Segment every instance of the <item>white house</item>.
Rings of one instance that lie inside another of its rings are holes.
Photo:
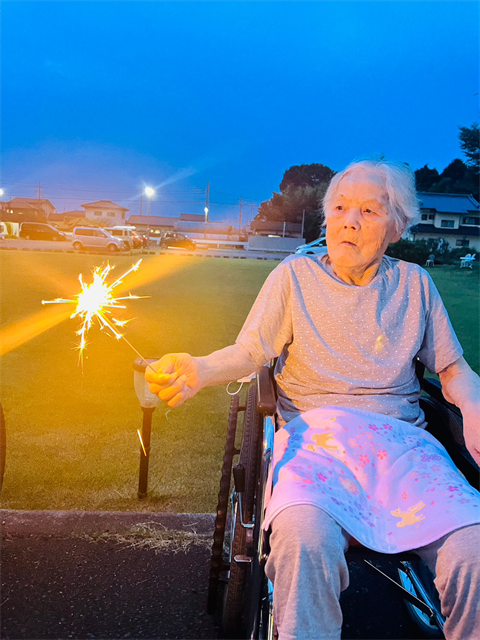
[[[409,234],[416,240],[426,239],[442,239],[449,243],[450,249],[463,248],[471,249],[480,253],[480,216],[479,203],[469,194],[454,194],[418,192],[418,196],[420,201],[421,221],[409,230]]]
[[[125,224],[126,214],[129,210],[129,209],[120,206],[109,200],[101,200],[91,203],[87,203],[81,205],[85,211],[85,217],[98,223],[105,227]]]

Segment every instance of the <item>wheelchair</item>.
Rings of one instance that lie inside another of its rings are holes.
[[[240,404],[239,395],[233,396],[230,409],[219,491],[209,577],[207,611],[214,615],[221,601],[221,638],[249,638],[253,640],[273,640],[276,636],[273,614],[273,586],[264,573],[264,567],[269,551],[269,533],[262,530],[267,477],[272,459],[275,428],[276,396],[272,362],[249,383],[244,404]],[[444,619],[431,573],[414,552],[383,554],[369,549],[352,539],[346,555],[347,561],[362,561],[381,578],[393,586],[405,603],[408,612],[426,638],[444,638],[443,629]],[[458,408],[444,400],[440,384],[437,380],[424,377],[424,367],[418,360],[416,370],[422,388],[421,407],[425,413],[429,431],[443,444],[455,464],[472,486],[479,488],[479,469],[465,446],[461,414]],[[394,564],[394,579],[375,566],[375,561],[387,559]],[[240,412],[244,414],[242,436],[237,435]],[[233,466],[234,459],[238,456],[238,462]]]

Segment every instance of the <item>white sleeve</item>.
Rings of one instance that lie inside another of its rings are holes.
[[[293,335],[291,311],[291,282],[289,268],[281,264],[274,269],[265,282],[237,338],[236,343],[242,345],[247,349],[258,366],[262,366],[272,359],[280,355],[285,345],[291,343],[293,339]]]
[[[443,370],[460,358],[463,354],[463,350],[456,335],[443,302],[437,289],[430,276],[427,274],[426,289],[426,322],[424,338],[420,349],[417,355],[431,373],[437,373]]]

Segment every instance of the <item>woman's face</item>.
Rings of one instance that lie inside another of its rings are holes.
[[[360,274],[370,267],[379,264],[389,244],[398,240],[402,234],[397,232],[388,212],[388,199],[383,178],[364,168],[361,168],[344,177],[339,184],[327,214],[326,239],[329,257],[334,267]]]

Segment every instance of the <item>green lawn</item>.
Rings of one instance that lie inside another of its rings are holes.
[[[1,397],[7,420],[7,463],[2,499],[3,508],[42,509],[167,510],[183,512],[211,512],[215,510],[229,401],[224,387],[206,389],[189,403],[173,411],[159,405],[154,414],[148,500],[139,502],[136,496],[138,478],[139,446],[136,430],[141,426],[141,412],[133,388],[132,364],[136,356],[123,341],[118,342],[94,327],[81,368],[75,348],[77,321],[68,319],[2,356]],[[129,302],[127,316],[135,319],[124,329],[129,341],[145,356],[159,356],[170,351],[185,351],[201,356],[233,342],[263,281],[277,263],[268,261],[195,258],[145,257],[138,275],[154,273],[147,283],[135,287],[131,292],[151,297]],[[0,255],[2,296],[1,325],[8,326],[42,311],[41,300],[74,293],[79,289],[77,277],[80,272],[87,278],[92,268],[107,260],[98,256],[68,254],[1,251]],[[452,317],[452,321],[465,348],[467,360],[479,371],[479,297],[477,272],[445,267],[431,270]],[[123,256],[111,258],[117,276],[132,265],[135,258]]]

